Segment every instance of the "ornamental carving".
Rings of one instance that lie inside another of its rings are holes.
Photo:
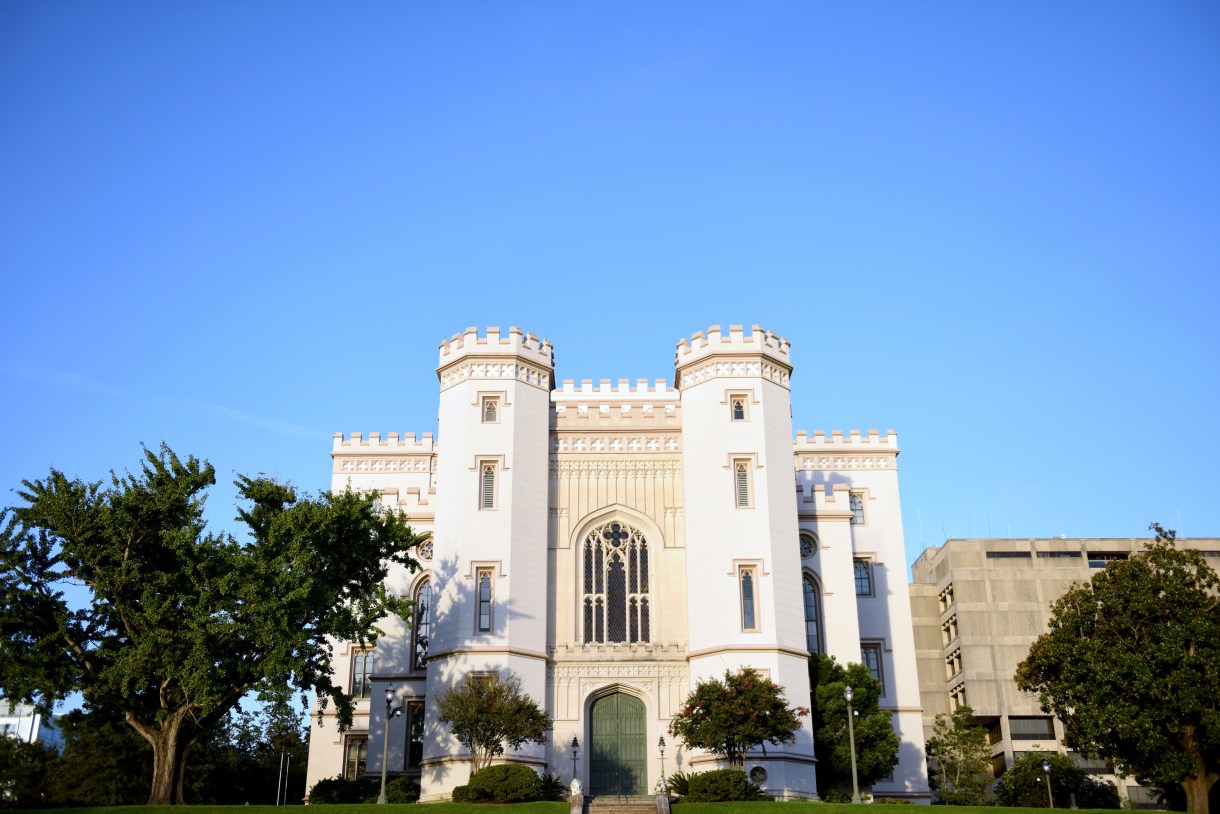
[[[394,473],[427,472],[432,471],[434,456],[417,456],[408,458],[398,457],[348,458],[337,464],[340,471],[347,472],[373,473],[388,472]]]
[[[686,387],[716,378],[733,377],[760,377],[785,387],[789,386],[789,372],[787,368],[762,360],[714,360],[691,367],[681,373],[682,386]]]
[[[557,476],[600,477],[672,477],[681,474],[681,465],[680,461],[662,460],[655,461],[625,460],[579,460],[555,462],[551,463],[551,475]]]
[[[499,362],[473,361],[459,363],[443,370],[440,375],[442,391],[469,379],[514,379],[549,392],[551,379],[550,372],[539,367],[518,361]]]
[[[675,452],[679,451],[680,443],[678,434],[651,436],[611,436],[607,437],[567,435],[552,437],[552,451],[562,453],[618,454],[622,453],[637,454]]]
[[[862,469],[886,469],[893,468],[895,455],[828,455],[800,456],[798,468],[806,470],[839,470]]]

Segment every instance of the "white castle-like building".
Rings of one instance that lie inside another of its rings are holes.
[[[882,706],[891,711],[902,749],[892,778],[873,787],[875,795],[929,800],[896,468],[896,434],[793,432],[789,386],[792,370],[789,341],[757,326],[711,327],[677,343],[674,381],[555,383],[552,345],[529,332],[469,329],[440,344],[438,433],[334,436],[332,488],[374,492],[432,538],[420,550],[420,572],[394,571],[390,588],[420,603],[411,625],[389,618],[375,650],[341,642],[336,649],[337,677],[360,699],[353,729],[339,732],[331,710],[313,715],[307,788],[323,778],[381,773],[418,776],[424,801],[444,799],[470,776],[470,757],[437,719],[435,699],[471,674],[512,674],[554,720],[548,743],[509,751],[501,758],[570,780],[573,771],[592,795],[647,794],[665,773],[716,768],[717,756],[683,749],[668,732],[671,719],[696,683],[750,665],[781,685],[793,706],[810,706],[809,654],[816,651],[868,665],[883,684]],[[788,798],[817,796],[812,730],[808,716],[794,743],[749,754],[745,769],[770,795]],[[389,721],[388,748],[383,755],[388,687],[405,711]],[[669,741],[662,763],[658,740]]]

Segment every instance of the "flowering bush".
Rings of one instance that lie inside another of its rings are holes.
[[[750,667],[735,672],[726,671],[723,681],[715,680],[701,681],[686,700],[683,709],[672,719],[670,732],[677,737],[689,748],[697,748],[722,755],[732,768],[743,768],[746,753],[753,748],[768,745],[791,745],[801,725],[801,718],[809,714],[809,709],[802,707],[788,708],[782,688]]]

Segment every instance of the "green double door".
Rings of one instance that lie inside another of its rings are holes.
[[[590,794],[595,795],[646,795],[647,743],[645,708],[643,701],[623,693],[615,693],[595,700],[591,712],[591,766]]]

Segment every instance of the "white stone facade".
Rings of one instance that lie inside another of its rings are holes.
[[[352,730],[340,734],[331,715],[314,716],[308,784],[337,775],[381,772],[387,686],[406,704],[407,714],[390,721],[388,770],[419,776],[424,800],[444,799],[469,777],[469,758],[438,722],[432,700],[471,673],[512,673],[555,720],[550,740],[503,756],[571,781],[574,770],[590,793],[648,793],[663,771],[658,740],[666,736],[665,774],[715,767],[715,756],[681,750],[668,733],[670,720],[696,682],[748,664],[784,686],[790,704],[809,707],[808,655],[812,647],[846,662],[870,659],[884,682],[883,706],[892,710],[902,746],[894,777],[874,788],[874,794],[928,800],[896,470],[897,442],[894,433],[792,433],[789,387],[792,368],[787,340],[764,330],[714,326],[678,343],[674,385],[646,380],[554,385],[552,346],[528,332],[469,329],[440,344],[439,444],[430,435],[335,435],[332,488],[378,491],[384,506],[407,514],[415,530],[432,532],[420,573],[395,572],[391,589],[426,599],[426,665],[416,664],[417,632],[395,618],[371,655],[340,643],[336,681],[366,692]],[[769,793],[783,797],[816,797],[812,734],[807,720],[794,743],[749,755],[746,765]]]

